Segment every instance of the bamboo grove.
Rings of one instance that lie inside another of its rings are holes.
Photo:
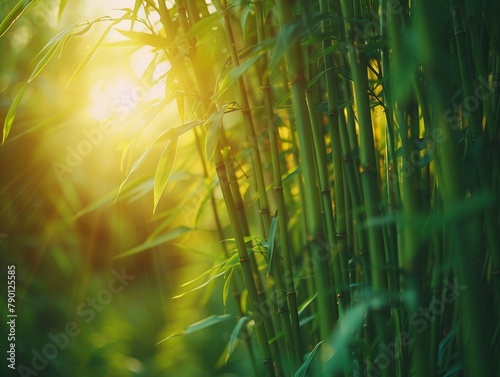
[[[186,138],[190,157],[199,161],[201,189],[185,194],[205,196],[197,210],[210,214],[214,230],[222,241],[219,250],[210,250],[215,266],[200,277],[197,283],[216,278],[225,281],[221,296],[235,328],[226,338],[226,363],[237,345],[246,348],[247,368],[240,375],[271,376],[499,376],[500,328],[499,150],[500,130],[500,31],[493,17],[500,11],[495,1],[315,0],[202,1],[198,0],[152,1],[136,1],[134,9],[124,9],[121,19],[100,19],[110,25],[92,52],[96,52],[110,28],[132,19],[132,26],[120,32],[134,43],[153,47],[156,54],[152,65],[169,62],[165,95],[158,107],[176,103],[181,124],[164,124],[164,130],[128,170],[137,171],[151,148],[163,149],[154,176],[155,209],[181,156],[180,145]],[[94,24],[73,26],[52,39],[39,56],[39,71],[71,37],[84,34]],[[4,124],[4,140],[9,133],[19,99],[15,101]]]

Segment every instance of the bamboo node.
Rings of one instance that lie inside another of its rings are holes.
[[[360,165],[359,169],[359,173],[361,174],[369,172],[376,172],[376,171],[375,167],[369,164],[364,165],[366,166],[362,166]]]
[[[270,214],[270,213],[269,209],[265,208],[261,209],[259,209],[259,213],[262,215]]]
[[[288,310],[288,308],[286,307],[282,307],[277,309],[277,314],[281,314],[287,312]]]
[[[277,186],[275,186],[274,189],[276,191],[283,191],[283,186],[281,185]]]
[[[336,235],[337,239],[338,238],[344,239],[347,238],[347,232],[337,232]]]
[[[321,194],[326,195],[326,194],[330,194],[330,190],[329,188],[325,188],[321,190]]]
[[[250,259],[248,256],[243,256],[245,257],[240,257],[239,260],[240,264],[247,263],[251,260]]]

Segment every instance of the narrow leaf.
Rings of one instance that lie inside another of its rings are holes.
[[[207,160],[211,160],[217,146],[219,134],[220,134],[220,130],[222,123],[224,113],[226,109],[229,104],[224,104],[217,112],[212,114],[209,119],[211,122],[206,134],[205,149],[206,156]]]
[[[225,271],[221,271],[223,272],[219,272],[215,275],[210,278],[205,282],[188,291],[177,295],[172,297],[172,299],[177,299],[182,297],[188,294],[207,286],[208,285],[213,281],[219,277],[224,275],[225,273]]]
[[[5,17],[0,24],[0,37],[4,35],[15,22],[22,14],[34,1],[30,0],[20,0]]]
[[[457,361],[447,372],[443,377],[450,377],[454,375],[462,370],[464,366],[462,361]]]
[[[240,318],[234,328],[232,332],[228,343],[226,356],[225,363],[227,364],[228,361],[230,357],[236,348],[238,339],[242,329],[249,321],[251,317],[245,316],[241,318]]]
[[[229,273],[225,278],[225,282],[224,284],[222,297],[223,301],[223,305],[224,309],[226,309],[227,297],[228,299],[230,286],[231,284],[232,276],[234,269],[235,268],[231,268],[229,271]]]
[[[274,253],[275,236],[276,232],[278,219],[278,214],[276,210],[276,214],[273,217],[271,221],[268,239],[268,256],[269,260],[268,275],[271,273],[272,269],[272,264]]]
[[[305,377],[307,369],[309,366],[318,348],[323,342],[324,341],[320,341],[314,348],[313,350],[305,355],[304,361],[300,368],[298,369],[294,375],[294,377]]]
[[[115,200],[116,201],[124,185],[130,177],[134,171],[136,171],[144,162],[149,154],[151,150],[151,147],[148,147],[135,162],[129,172],[127,176],[121,184],[118,190]]]
[[[16,116],[17,110],[25,92],[27,87],[27,83],[24,83],[16,95],[9,109],[4,122],[3,133],[2,143],[4,143],[8,136],[10,132],[11,128]]]
[[[68,1],[69,0],[60,0],[59,6],[58,19],[60,20],[65,9],[67,5]]]
[[[115,30],[132,40],[139,42],[142,45],[148,45],[160,49],[165,49],[169,48],[169,44],[167,39],[158,35],[153,34],[149,33],[125,30],[117,29]]]
[[[214,325],[220,323],[233,319],[235,315],[229,314],[225,314],[223,315],[213,315],[206,318],[198,322],[192,324],[182,331],[174,334],[156,343],[159,344],[172,338],[176,336],[189,334],[195,332],[199,331]]]
[[[47,64],[53,56],[59,46],[60,41],[58,41],[50,46],[48,50],[45,55],[43,55],[41,59],[38,62],[36,66],[30,76],[28,80],[28,83],[32,82],[38,75],[41,71]]]
[[[153,213],[155,212],[160,199],[166,187],[172,171],[176,157],[178,144],[178,138],[172,140],[168,143],[161,156],[158,163],[155,175],[154,194],[154,206]]]
[[[190,231],[192,229],[185,227],[181,226],[181,227],[174,229],[168,233],[164,234],[153,240],[146,242],[131,249],[116,256],[115,259],[117,259],[133,255],[160,245],[170,241]]]
[[[101,36],[91,50],[85,57],[79,65],[68,81],[67,86],[71,82],[83,71],[93,58],[109,33],[113,27],[124,19],[130,17],[130,12],[126,12],[122,17],[113,21],[105,30]]]

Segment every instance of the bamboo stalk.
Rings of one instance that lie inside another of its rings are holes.
[[[311,248],[315,271],[314,277],[318,294],[318,314],[320,322],[321,339],[327,339],[333,327],[333,321],[331,315],[334,311],[331,285],[329,279],[328,263],[330,258],[329,253],[324,250],[324,238],[321,217],[321,207],[317,185],[317,169],[307,105],[305,98],[306,89],[302,53],[299,45],[289,47],[285,55],[287,64],[297,127],[301,156],[301,165],[304,178],[304,189],[306,205],[308,209],[307,217],[308,229],[308,241]],[[291,11],[294,3],[286,0],[277,0],[278,17],[282,30],[293,22]]]

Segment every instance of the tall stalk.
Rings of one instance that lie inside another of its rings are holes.
[[[288,345],[294,370],[298,369],[303,352],[300,333],[300,329],[297,300],[297,293],[294,284],[294,276],[292,264],[292,252],[290,247],[288,231],[288,211],[285,202],[280,158],[278,140],[278,129],[275,120],[273,107],[274,103],[273,98],[269,75],[268,60],[265,54],[261,61],[261,83],[266,111],[267,126],[271,152],[274,187],[278,212],[278,217],[281,252],[283,253],[284,265],[284,282],[288,304],[285,313],[290,315],[292,330],[293,334]],[[265,26],[262,1],[255,2],[258,43],[263,43],[266,39]],[[275,276],[275,280],[280,280],[282,276]]]
[[[323,231],[321,207],[317,184],[317,162],[315,156],[314,145],[309,117],[309,112],[305,97],[306,89],[305,75],[302,52],[299,45],[288,46],[285,54],[292,95],[293,106],[298,134],[301,157],[301,169],[304,179],[304,188],[305,200],[308,211],[306,215],[308,226],[308,240],[310,244],[315,271],[314,277],[318,294],[318,315],[320,323],[320,333],[322,339],[327,339],[333,327],[333,300],[328,268],[329,256],[329,250],[325,250],[325,239]],[[292,16],[293,1],[277,0],[277,6],[278,16],[282,35],[286,35],[285,29],[291,25],[294,20]]]

